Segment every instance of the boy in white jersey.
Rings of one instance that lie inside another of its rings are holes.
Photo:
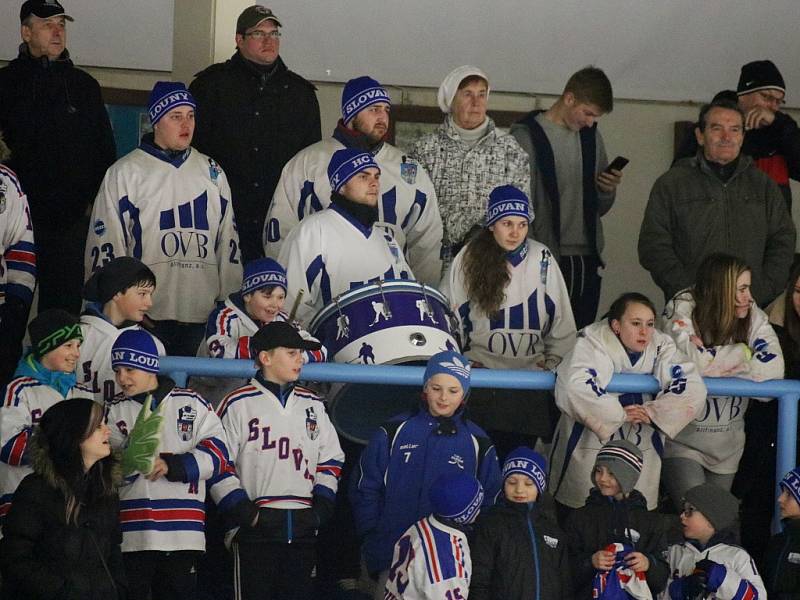
[[[144,263],[132,257],[123,256],[114,259],[93,274],[84,286],[83,295],[87,303],[80,320],[83,342],[81,346],[80,364],[77,370],[78,380],[91,389],[95,401],[102,403],[111,401],[122,389],[116,384],[111,362],[111,348],[114,342],[123,331],[130,329],[140,329],[147,311],[152,305],[152,298],[156,285],[155,275]],[[166,354],[160,341],[156,340],[158,354]]]
[[[319,342],[303,339],[293,326],[285,322],[273,321],[258,331],[250,340],[250,346],[260,368],[249,384],[234,391],[224,399],[218,411],[226,431],[239,480],[247,494],[260,508],[256,526],[240,528],[233,543],[237,596],[251,600],[282,599],[306,599],[311,597],[311,574],[315,564],[315,546],[317,530],[333,515],[334,501],[344,457],[336,433],[320,400],[313,392],[295,385],[303,363],[303,351],[320,350]],[[235,484],[231,476],[212,489],[212,494],[223,510],[227,500],[223,483]]]
[[[120,516],[123,558],[129,582],[129,598],[144,598],[186,600],[197,597],[196,561],[205,549],[205,502],[206,481],[229,473],[231,469],[223,428],[211,405],[194,391],[176,387],[171,379],[158,375],[159,357],[155,340],[144,330],[128,330],[119,335],[112,347],[111,364],[122,392],[108,405],[107,414],[113,448],[124,448],[122,465],[127,484],[120,489]]]

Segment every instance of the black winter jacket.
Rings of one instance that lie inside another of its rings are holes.
[[[238,51],[227,62],[214,64],[198,74],[189,87],[198,105],[193,146],[220,163],[229,180],[240,239],[245,250],[250,246],[261,246],[263,222],[284,165],[300,150],[321,139],[319,106],[313,85],[287,68],[280,56],[269,73],[262,71],[242,57]]]
[[[634,490],[627,499],[620,501],[602,495],[597,489],[593,488],[583,507],[571,513],[565,525],[571,558],[578,592],[577,597],[592,598],[592,584],[595,570],[591,562],[591,555],[612,543],[628,543],[648,558],[650,565],[647,575],[647,582],[654,596],[664,588],[669,574],[669,567],[664,558],[667,547],[665,523],[657,513],[648,512],[645,498],[638,490]]]
[[[112,129],[102,99],[98,82],[87,73],[74,67],[66,50],[58,60],[51,61],[46,58],[32,58],[23,43],[18,58],[0,70],[0,128],[12,153],[8,166],[16,172],[28,197],[38,244],[46,243],[46,232],[73,224],[87,213],[87,208],[94,200],[107,168],[117,159]]]
[[[119,522],[119,502],[116,492],[81,508],[77,524],[66,524],[65,511],[64,481],[58,478],[47,455],[40,451],[34,458],[34,473],[27,476],[20,484],[15,493],[12,505],[3,525],[3,537],[0,541],[0,569],[3,581],[2,600],[124,600],[126,596],[126,585],[120,545],[122,538]]]
[[[528,504],[514,503],[502,500],[479,517],[470,547],[473,572],[470,584],[469,600],[570,600],[573,596],[573,583],[565,534],[551,518],[535,503]]]
[[[763,580],[770,599],[779,600],[800,600],[800,519],[790,519],[784,521],[784,531],[771,538],[765,554]]]

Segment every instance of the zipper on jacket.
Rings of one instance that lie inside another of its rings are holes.
[[[293,540],[293,510],[287,510],[287,543],[291,544]]]
[[[532,525],[530,517],[530,512],[526,516],[526,520],[530,538],[532,543],[536,580],[536,600],[540,600],[540,584],[541,578],[538,551],[538,547],[535,535],[535,532]]]

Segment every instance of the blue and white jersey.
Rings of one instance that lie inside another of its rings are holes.
[[[53,388],[31,377],[17,377],[7,384],[4,390],[0,407],[0,523],[10,509],[13,495],[19,484],[32,470],[28,453],[28,447],[34,428],[47,409],[64,399],[92,397],[91,391],[80,385],[76,385],[67,392],[66,397]]]
[[[298,295],[302,293],[302,298],[297,307],[296,318],[302,324],[307,326],[316,313],[338,295],[360,286],[380,280],[405,279],[415,279],[413,274],[397,241],[385,230],[376,226],[368,228],[359,223],[345,211],[335,205],[306,218],[291,233],[282,248],[278,262],[286,267],[288,286],[285,306],[293,306]]]
[[[335,499],[344,458],[336,432],[319,397],[309,390],[298,386],[290,387],[283,398],[279,398],[253,377],[248,384],[233,391],[221,403],[218,412],[227,435],[238,481],[233,475],[213,485],[211,495],[224,511],[228,504],[234,504],[228,497],[238,498],[239,481],[250,499],[261,507],[284,509],[311,508],[313,495],[321,495],[331,501]]]
[[[28,202],[15,173],[10,169],[0,164],[0,301],[4,302],[6,295],[16,296],[29,306],[32,300],[36,279],[36,252]]]
[[[442,224],[437,200],[433,185],[421,164],[389,143],[384,143],[373,158],[381,169],[380,187],[381,193],[377,226],[390,232],[404,251],[413,270],[419,280],[429,285],[437,286],[441,276],[440,254],[442,237]],[[264,246],[266,256],[277,259],[289,234],[305,218],[330,206],[331,191],[327,170],[332,154],[346,146],[333,137],[307,147],[294,156],[284,167],[275,191],[265,223]]]
[[[681,292],[665,307],[661,323],[662,330],[672,337],[676,345],[696,366],[702,376],[734,376],[757,381],[784,377],[784,361],[780,344],[766,314],[754,304],[750,310],[750,327],[747,344],[742,343],[705,347],[697,347],[691,337],[699,335],[692,318],[695,303],[690,294]],[[744,417],[750,401],[749,397],[730,397],[708,396],[705,405],[686,428],[666,444],[664,456],[686,458],[696,461],[712,472],[724,474],[736,473],[743,452],[745,440]],[[758,399],[769,402],[773,398]]]
[[[144,262],[156,275],[157,285],[149,315],[156,320],[175,320],[191,323],[205,323],[216,301],[222,301],[241,286],[242,272],[229,185],[224,173],[214,160],[191,148],[172,161],[144,142],[140,147],[119,160],[108,169],[95,201],[86,244],[85,261],[85,278],[117,256],[132,256]]]
[[[468,296],[463,269],[464,255],[468,247],[463,248],[455,258],[443,280],[444,292],[457,316],[465,355],[489,368],[528,369],[539,367],[555,368],[575,343],[576,328],[567,290],[558,264],[547,247],[529,238],[524,246],[506,260],[512,278],[504,291],[504,298],[497,315],[487,316]]]
[[[122,552],[149,551],[205,550],[205,511],[206,481],[214,477],[220,477],[232,471],[224,429],[211,405],[198,394],[190,389],[172,388],[156,405],[164,420],[157,453],[180,455],[188,478],[188,483],[168,481],[165,476],[150,482],[143,473],[134,474],[119,491],[120,501],[120,520],[123,537]],[[113,448],[120,449],[126,446],[129,433],[143,407],[142,400],[119,395],[107,405],[107,417]]]
[[[409,528],[395,545],[393,558],[385,588],[385,600],[444,600],[467,599],[472,568],[469,545],[466,534],[459,530],[445,525],[432,515],[422,519]]]
[[[649,511],[657,507],[664,437],[674,437],[704,409],[706,388],[694,364],[679,351],[669,336],[654,330],[652,340],[639,356],[629,355],[606,321],[600,321],[582,329],[573,350],[564,359],[557,371],[555,394],[556,404],[562,413],[556,428],[550,460],[549,485],[556,500],[573,508],[582,508],[592,486],[591,475],[597,453],[604,444],[613,439],[626,439],[642,450],[644,466],[635,488],[645,496]],[[615,372],[653,375],[660,382],[660,391],[654,396],[650,394],[621,394],[607,391],[607,387]],[[642,404],[653,424],[625,422],[625,405]]]

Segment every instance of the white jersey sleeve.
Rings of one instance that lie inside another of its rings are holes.
[[[222,301],[231,293],[239,289],[242,279],[242,268],[238,234],[236,228],[233,206],[230,200],[231,192],[229,184],[224,172],[220,172],[218,179],[221,207],[220,221],[215,244],[219,276],[219,291],[216,298],[217,301]]]
[[[31,305],[36,279],[36,251],[34,243],[34,235],[27,199],[14,172],[0,164],[0,252],[2,256],[0,263],[0,272],[5,274],[4,282],[0,274],[0,288],[5,296],[12,295],[22,300],[27,306]]]
[[[289,233],[294,230],[299,223],[301,218],[298,213],[302,205],[311,204],[317,210],[321,210],[322,206],[316,196],[314,189],[314,182],[306,176],[308,152],[301,151],[292,158],[284,167],[274,193],[265,222],[263,244],[265,256],[277,259]]]
[[[321,232],[316,231],[317,227],[296,227],[289,235],[279,257],[278,262],[286,267],[287,281],[291,282],[287,292],[285,306],[291,310],[297,301],[297,309],[294,316],[301,323],[307,326],[316,313],[324,306],[321,288],[325,283],[327,275],[324,263],[322,246],[320,242],[324,239]],[[316,261],[323,261],[322,265],[311,265]]]
[[[406,245],[405,250],[408,262],[418,281],[422,282],[428,285],[438,286],[442,275],[441,271],[442,267],[441,252],[443,228],[436,194],[433,184],[421,164],[419,164],[416,180],[415,200],[402,226],[406,237]]]
[[[85,277],[87,281],[91,274],[118,256],[130,255],[141,259],[141,248],[129,247],[129,244],[134,245],[141,237],[141,231],[138,236],[132,236],[132,228],[139,225],[138,221],[130,219],[132,206],[127,201],[127,188],[125,179],[112,167],[106,173],[95,200],[88,231],[84,257]]]

